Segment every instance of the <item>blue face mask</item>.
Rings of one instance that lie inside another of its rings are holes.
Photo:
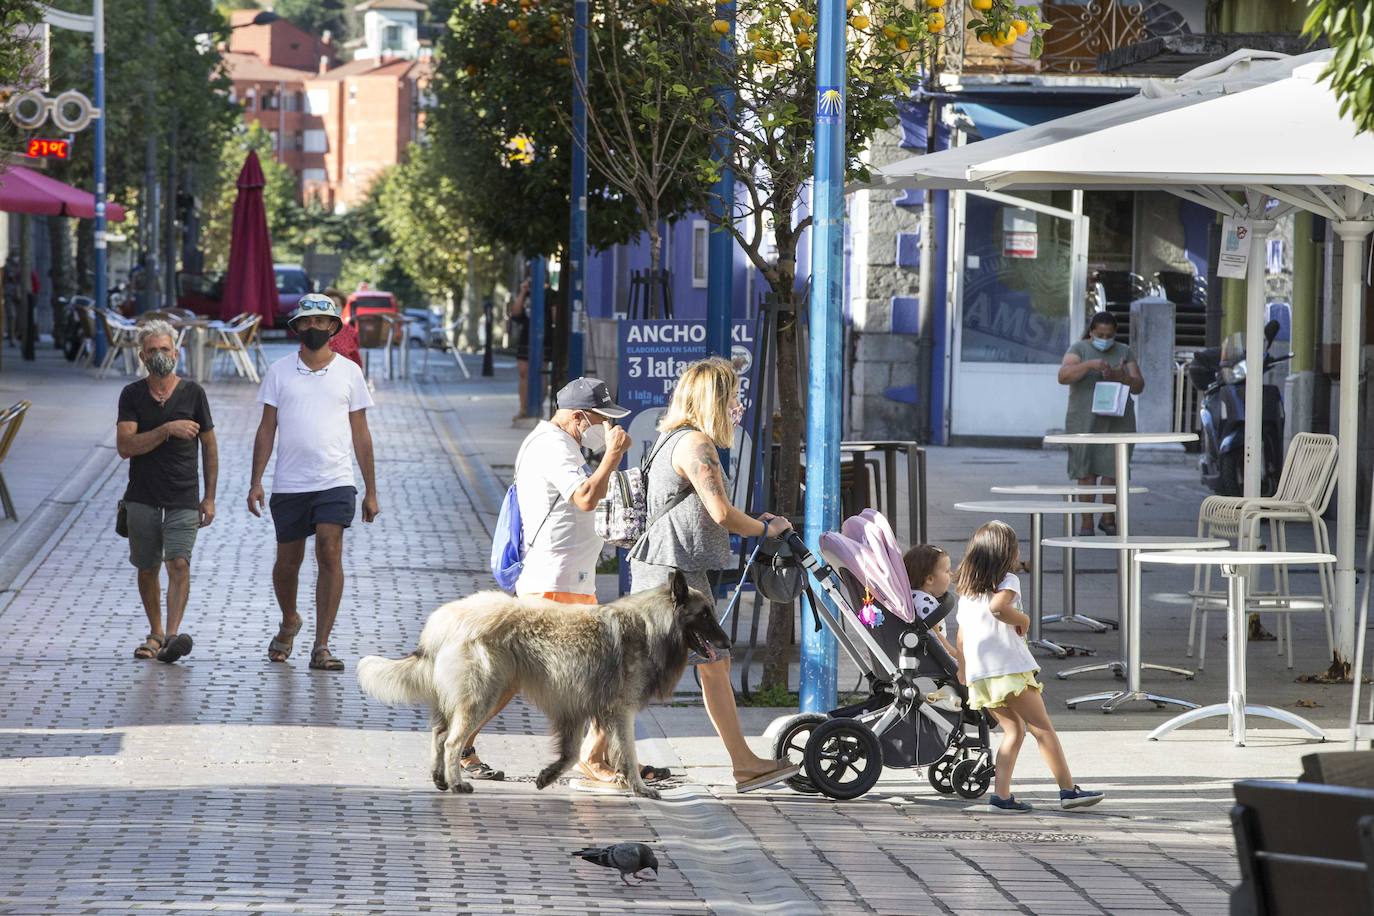
[[[1090,342],[1094,348],[1100,352],[1106,352],[1114,346],[1114,339],[1106,339],[1093,337]]]

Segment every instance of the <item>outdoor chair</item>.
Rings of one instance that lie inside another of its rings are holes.
[[[463,319],[460,318],[445,326],[434,326],[429,329],[429,335],[426,346],[423,366],[421,371],[423,375],[428,375],[428,362],[430,350],[436,348],[441,350],[448,349],[454,358],[465,379],[471,379],[470,374],[455,343],[450,345],[450,339],[455,338],[461,327]]]
[[[80,320],[82,339],[81,347],[75,361],[77,366],[83,367],[91,363],[95,355],[96,317],[96,309],[92,306],[76,306],[76,310]]]
[[[2,465],[22,424],[23,419],[32,402],[24,400],[16,403],[0,413],[0,465]],[[0,503],[3,507],[4,517],[18,522],[18,516],[2,473],[0,473]]]
[[[1243,781],[1234,785],[1236,804],[1230,812],[1242,882],[1231,892],[1230,911],[1232,915],[1275,916],[1341,916],[1374,913],[1374,790],[1303,783]]]
[[[255,338],[257,329],[261,319],[259,315],[246,313],[221,326],[211,327],[211,345],[216,363],[219,356],[227,357],[240,377],[245,377],[256,383],[261,380],[254,364],[254,360],[249,351],[250,344]]]
[[[1260,528],[1267,522],[1271,546],[1278,551],[1287,550],[1287,523],[1297,522],[1311,527],[1316,552],[1330,553],[1330,538],[1323,516],[1336,484],[1337,438],[1331,435],[1299,432],[1290,443],[1276,491],[1273,497],[1209,497],[1203,501],[1199,515],[1198,536],[1234,540],[1239,550],[1260,550]],[[1273,592],[1258,591],[1255,578],[1249,582],[1248,610],[1284,615],[1278,631],[1278,652],[1287,654],[1287,667],[1293,668],[1291,613],[1320,611],[1324,614],[1329,646],[1333,651],[1332,608],[1335,589],[1334,572],[1329,565],[1317,566],[1320,595],[1293,595],[1286,566],[1275,569]],[[1208,612],[1226,612],[1226,592],[1212,590],[1212,565],[1195,571],[1187,651],[1191,657],[1196,641],[1198,671],[1204,669]]]
[[[1303,782],[1374,790],[1374,751],[1368,750],[1340,751],[1306,754],[1302,757],[1303,771],[1298,781]]]
[[[389,315],[381,313],[354,316],[353,323],[358,335],[358,345],[364,359],[364,375],[371,379],[370,366],[370,350],[382,349],[388,378],[391,376],[391,350],[396,334],[396,324]]]
[[[136,372],[137,336],[137,325],[107,309],[99,314],[104,323],[108,347],[106,357],[99,368],[98,377],[103,378],[118,357],[123,357],[126,373]]]

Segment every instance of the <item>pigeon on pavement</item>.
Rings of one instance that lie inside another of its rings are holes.
[[[631,875],[641,880],[649,880],[648,876],[642,876],[637,873],[646,869],[653,871],[656,878],[659,863],[652,850],[646,844],[625,842],[602,847],[587,848],[576,851],[572,854],[601,867],[618,869],[623,882],[630,885],[626,875]]]

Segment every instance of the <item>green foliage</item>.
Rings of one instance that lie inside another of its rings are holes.
[[[42,13],[39,4],[33,0],[0,0],[0,86],[16,86],[27,84],[39,45],[30,39],[30,29],[41,21]]]
[[[528,255],[551,253],[567,242],[569,219],[571,141],[566,125],[570,114],[573,86],[559,28],[571,18],[570,0],[549,0],[527,10],[516,0],[460,0],[454,5],[440,46],[435,86],[437,105],[427,132],[442,169],[462,191],[464,212],[479,236],[490,244]],[[588,180],[588,241],[596,249],[629,240],[640,228],[634,204],[612,188],[603,173],[592,167]],[[516,34],[510,22],[526,22],[523,34]],[[591,90],[595,104],[604,103],[595,86]]]
[[[1330,83],[1340,100],[1341,115],[1350,117],[1360,132],[1374,131],[1374,6],[1366,0],[1308,0],[1309,15],[1304,26],[1304,33],[1314,37],[1324,35],[1328,38],[1335,53],[1322,74]]]
[[[334,40],[339,42],[352,37],[352,22],[345,3],[340,0],[275,0],[273,11],[313,35],[320,35],[327,30],[331,32]]]

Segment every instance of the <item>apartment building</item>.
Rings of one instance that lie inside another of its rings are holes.
[[[312,199],[342,213],[363,201],[374,178],[387,167],[400,162],[408,145],[421,139],[432,69],[428,48],[419,39],[419,17],[425,6],[415,0],[367,0],[354,8],[363,16],[364,37],[349,48],[355,59],[339,64],[337,45],[329,34],[314,36],[282,18],[266,25],[250,25],[257,10],[234,11],[231,18],[231,40],[223,56],[234,98],[243,108],[245,118],[273,134],[275,157],[295,174],[302,201]]]

